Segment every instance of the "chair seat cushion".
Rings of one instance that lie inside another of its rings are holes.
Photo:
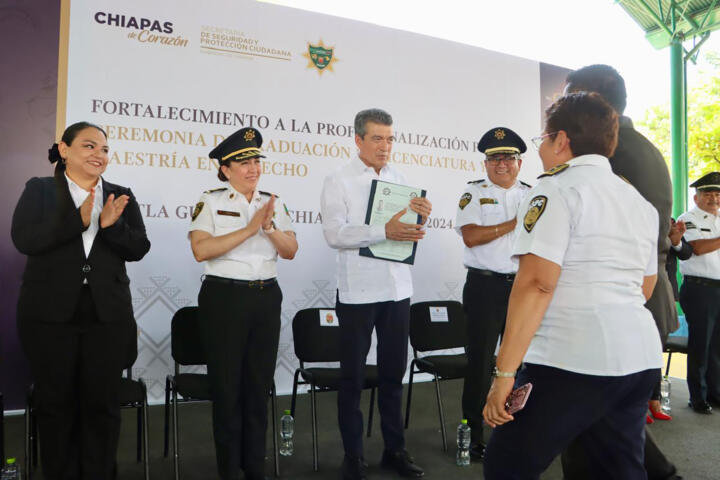
[[[465,372],[467,368],[467,358],[465,354],[457,354],[455,355],[432,355],[419,358],[415,362],[418,370],[427,373],[436,373],[441,379],[450,379],[461,378],[465,376]]]
[[[119,396],[121,405],[136,404],[141,404],[145,398],[145,386],[139,381],[122,377],[120,385]]]
[[[684,336],[669,336],[666,343],[665,348],[665,352],[682,353],[688,353],[688,337]]]
[[[317,387],[330,390],[337,390],[340,384],[341,374],[339,368],[307,368],[301,371],[301,376],[305,382],[310,383],[314,382]],[[372,388],[377,386],[378,382],[378,373],[376,365],[365,365],[365,383],[363,388]]]
[[[211,400],[210,386],[207,374],[187,373],[182,373],[174,376],[177,393],[185,399],[207,400]]]

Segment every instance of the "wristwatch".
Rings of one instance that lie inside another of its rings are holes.
[[[271,222],[271,225],[269,229],[264,229],[263,227],[263,232],[268,235],[273,233],[275,230],[274,222]]]
[[[494,367],[493,370],[492,374],[494,377],[505,378],[514,378],[516,375],[516,371],[510,372],[499,371],[497,367]]]

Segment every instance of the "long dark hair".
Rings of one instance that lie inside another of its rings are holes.
[[[60,140],[67,145],[71,145],[79,132],[87,128],[94,128],[100,131],[105,137],[107,140],[107,133],[100,127],[87,121],[81,121],[68,126],[65,130]],[[58,143],[54,143],[48,151],[48,159],[51,164],[57,162],[56,169],[65,170],[65,165],[59,151]]]

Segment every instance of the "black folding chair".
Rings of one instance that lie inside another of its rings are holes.
[[[135,408],[137,413],[137,439],[136,454],[137,462],[144,462],[144,480],[150,480],[149,466],[148,421],[148,410],[146,386],[142,378],[132,379],[132,368],[128,367],[125,371],[125,376],[121,378],[120,391],[120,408]],[[37,466],[38,460],[38,442],[37,419],[34,398],[34,387],[32,384],[28,390],[25,414],[25,464],[26,478],[30,479],[34,470]],[[134,364],[135,357],[131,360]]]
[[[313,470],[318,471],[317,411],[316,400],[316,392],[338,391],[341,377],[340,368],[316,367],[306,368],[305,364],[312,362],[340,362],[340,349],[339,328],[335,326],[322,326],[327,324],[326,320],[320,318],[320,308],[309,308],[297,312],[293,320],[293,338],[295,354],[300,363],[300,367],[295,371],[291,404],[291,413],[295,418],[297,390],[298,385],[310,385],[313,456]],[[370,437],[371,431],[375,398],[375,391],[378,384],[378,373],[376,365],[365,365],[365,378],[364,389],[371,389],[370,404],[368,418],[367,436]]]
[[[447,451],[447,436],[439,380],[446,380],[464,378],[468,363],[466,354],[436,354],[419,357],[418,353],[458,348],[467,346],[467,337],[466,320],[462,304],[456,301],[430,301],[412,304],[410,310],[410,322],[409,335],[414,357],[410,365],[410,372],[405,420],[405,428],[408,428],[410,415],[413,381],[415,373],[427,373],[434,376],[443,447],[443,451]],[[431,311],[437,311],[436,315],[431,315]]]
[[[164,437],[164,456],[167,457],[169,452],[169,426],[172,422],[174,476],[175,480],[179,480],[179,437],[178,404],[203,401],[211,401],[209,378],[206,373],[180,373],[180,366],[202,366],[207,364],[206,356],[198,312],[198,307],[183,307],[174,314],[171,324],[171,354],[175,362],[173,375],[168,375],[166,379]],[[273,451],[275,476],[279,477],[279,460],[277,434],[277,405],[275,385],[274,381],[269,394],[271,398]]]
[[[670,335],[672,336],[668,336],[665,346],[664,351],[668,353],[668,356],[665,375],[668,376],[669,372],[672,355],[674,353],[681,353],[688,354],[688,336],[674,336]]]

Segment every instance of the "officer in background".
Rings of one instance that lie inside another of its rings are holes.
[[[684,221],[686,228],[685,237],[692,247],[694,255],[689,259],[680,262],[680,270],[684,277],[680,292],[680,303],[685,313],[689,329],[687,367],[687,380],[690,397],[690,406],[696,413],[709,414],[713,411],[711,405],[720,406],[720,219],[717,212],[720,207],[720,172],[710,172],[689,186],[696,188],[694,199],[696,207],[680,216],[678,221]]]
[[[213,403],[213,427],[218,469],[222,480],[240,479],[240,470],[244,471],[246,480],[264,479],[265,438],[267,426],[267,401],[273,380],[280,332],[282,293],[277,282],[277,257],[293,259],[298,247],[287,210],[277,197],[256,188],[262,172],[261,133],[253,128],[243,128],[228,137],[208,155],[219,162],[218,179],[228,182],[228,187],[205,192],[194,209],[189,233],[193,254],[198,262],[205,262],[204,277],[198,300],[208,361],[208,372]]]
[[[526,151],[526,143],[513,131],[504,127],[496,127],[485,133],[478,144],[478,150],[485,154],[485,168],[488,178],[470,182],[460,199],[456,217],[456,231],[462,236],[465,246],[464,265],[469,269],[463,293],[463,303],[467,318],[469,344],[467,348],[468,363],[462,399],[463,414],[471,428],[472,435],[471,454],[475,459],[481,459],[484,452],[482,425],[482,410],[490,385],[494,354],[498,339],[504,328],[510,292],[518,266],[516,260],[510,259],[515,233],[517,209],[531,187],[517,178],[522,162],[521,154]]]

